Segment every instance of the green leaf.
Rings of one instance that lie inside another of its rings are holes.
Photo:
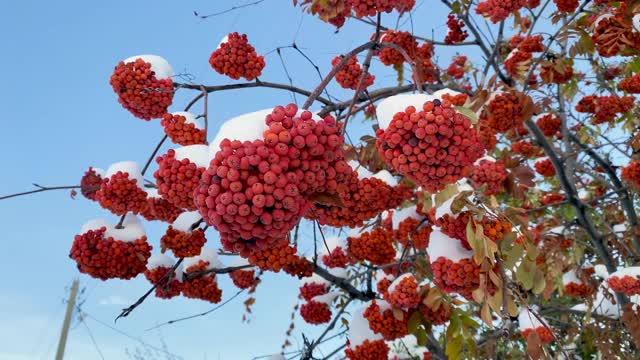
[[[522,244],[515,244],[508,252],[503,264],[506,270],[507,269],[511,269],[521,257],[524,251],[524,248]]]
[[[420,346],[426,346],[427,342],[427,334],[425,329],[423,328],[418,328],[417,330],[416,336],[417,344]]]
[[[454,106],[455,111],[463,115],[469,119],[473,124],[477,124],[478,122],[478,118],[476,114],[471,110],[462,106]]]
[[[536,269],[533,280],[533,286],[532,290],[534,294],[540,294],[545,289],[546,285],[546,281],[544,273],[540,270]]]
[[[408,321],[408,332],[411,334],[415,334],[418,330],[418,328],[421,323],[422,319],[421,315],[419,311],[415,311],[410,317]]]
[[[516,272],[516,276],[526,290],[532,289],[534,284],[535,268],[532,263],[529,259],[525,258],[518,267]]]

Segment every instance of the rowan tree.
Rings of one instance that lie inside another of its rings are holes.
[[[231,33],[211,50],[211,70],[230,79],[210,84],[188,83],[175,76],[169,62],[158,55],[133,56],[116,64],[110,83],[125,111],[166,131],[143,167],[131,162],[116,162],[105,171],[88,164],[76,187],[44,187],[0,199],[60,188],[76,188],[106,211],[122,217],[116,225],[100,219],[79,226],[78,234],[69,234],[70,256],[81,272],[98,279],[147,277],[152,289],[119,316],[128,316],[151,294],[166,299],[181,296],[217,304],[227,297],[217,284],[220,277],[229,275],[240,292],[253,293],[264,271],[301,278],[299,320],[325,329],[317,338],[303,338],[303,346],[292,354],[302,359],[339,358],[358,359],[566,358],[640,358],[640,229],[638,222],[640,110],[635,103],[640,84],[640,5],[631,1],[442,1],[421,7],[411,0],[293,0],[292,6],[338,30],[354,26],[369,26],[371,37],[350,40],[358,45],[316,67],[328,70],[312,89],[261,79],[263,69],[277,64],[250,34]],[[209,102],[217,92],[258,86],[306,97],[304,104],[282,102],[257,112],[248,100],[242,115],[225,121],[216,134],[209,131]],[[444,37],[414,33],[406,20],[427,21],[448,29]],[[137,215],[167,224],[162,239],[148,239]],[[193,93],[193,99],[184,110],[171,107],[175,93]],[[430,18],[431,5],[447,8],[448,18]],[[397,72],[397,83],[390,83],[372,69]],[[355,143],[349,134],[358,125],[367,132]],[[326,353],[318,350],[331,339],[341,344]],[[328,94],[331,86],[341,87],[342,99]],[[314,238],[300,236],[300,229],[313,229]],[[158,151],[167,140],[175,142],[169,151]],[[453,57],[438,57],[452,49],[458,53]]]

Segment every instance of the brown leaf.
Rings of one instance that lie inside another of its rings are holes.
[[[70,192],[70,196],[72,199],[76,199],[75,198],[77,195],[77,191],[74,189],[73,188]]]
[[[633,304],[626,304],[623,309],[623,314],[621,320],[629,332],[632,336],[636,345],[636,346],[640,346],[640,316],[637,312],[633,310]]]
[[[520,183],[525,185],[529,187],[534,187],[536,183],[532,180],[535,178],[535,173],[530,167],[521,165],[511,169],[511,173]]]
[[[544,350],[542,346],[541,340],[538,335],[536,331],[531,331],[527,337],[526,341],[527,343],[527,347],[526,351],[530,358],[534,360],[541,359],[543,358]]]
[[[342,207],[342,204],[339,198],[338,194],[332,194],[320,193],[316,193],[312,195],[309,198],[312,202],[324,205],[332,205]]]

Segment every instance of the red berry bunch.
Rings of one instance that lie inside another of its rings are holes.
[[[389,347],[383,339],[370,341],[371,340],[365,340],[360,344],[352,349],[351,347],[347,347],[345,351],[346,357],[350,360],[388,360]]]
[[[525,120],[527,108],[531,105],[531,98],[520,93],[510,92],[500,92],[495,95],[484,108],[480,115],[480,120],[481,124],[490,128],[499,133],[504,133],[517,127],[522,125]]]
[[[470,216],[470,212],[466,211],[460,213],[456,216],[452,214],[445,214],[441,217],[436,219],[436,224],[440,229],[441,232],[447,235],[452,238],[460,240],[461,244],[465,249],[470,250],[471,248],[468,242],[466,235],[466,228],[469,221]]]
[[[198,185],[205,168],[193,162],[187,157],[179,159],[175,149],[169,149],[165,155],[160,156],[155,160],[158,164],[158,169],[154,174],[158,189],[158,193],[167,200],[177,207],[189,210],[196,210],[193,197],[194,195],[194,190]],[[194,146],[205,146],[203,145],[191,145]]]
[[[464,25],[465,25],[464,21],[458,18],[452,12],[448,16],[447,23],[448,31],[444,41],[447,44],[454,44],[463,42],[468,36],[467,30],[463,30]]]
[[[456,262],[442,256],[431,262],[431,267],[434,277],[434,283],[441,289],[450,293],[457,293],[468,300],[472,300],[472,292],[477,289],[480,283],[480,266],[476,264],[472,259],[462,259]]]
[[[110,84],[117,95],[119,103],[136,117],[146,120],[162,117],[167,112],[167,108],[171,105],[174,93],[173,81],[169,78],[159,79],[151,64],[140,58],[131,61],[121,62],[117,65],[110,79]]]
[[[422,82],[433,83],[438,81],[439,77],[439,72],[432,60],[433,52],[433,46],[428,43],[424,43],[417,48],[415,57],[416,67],[417,74],[411,74],[415,82],[416,78],[416,75],[419,75]]]
[[[551,343],[554,339],[552,332],[547,328],[544,326],[539,326],[534,329],[532,328],[528,328],[521,331],[521,335],[526,339],[527,339],[530,333],[535,331],[537,334],[542,344],[546,344]]]
[[[555,176],[556,172],[556,171],[550,159],[546,158],[545,159],[534,162],[534,167],[537,173],[545,177],[551,177]]]
[[[520,78],[525,76],[529,71],[530,66],[532,57],[532,53],[516,49],[511,52],[504,62],[504,67],[506,72],[510,75],[514,77]]]
[[[256,285],[258,281],[255,275],[255,270],[252,269],[248,270],[235,270],[228,274],[234,285],[240,289],[247,289],[251,288]]]
[[[128,172],[119,171],[109,177],[103,179],[100,188],[95,194],[95,198],[103,208],[108,210],[117,215],[123,215],[129,212],[136,214],[140,213],[145,209],[147,202],[147,193],[138,186],[138,179],[130,177]]]
[[[403,49],[411,58],[415,57],[418,46],[417,42],[410,32],[402,31],[396,31],[388,29],[381,37],[381,42],[388,43],[392,43]],[[379,50],[378,55],[381,62],[385,65],[402,65],[405,61],[404,56],[398,51],[392,48],[385,47]]]
[[[529,230],[528,234],[524,233],[519,236],[515,239],[514,243],[517,244],[531,243],[537,246],[540,242],[542,239],[540,232],[540,231],[534,228],[535,229],[529,229]]]
[[[623,166],[621,170],[621,178],[630,184],[634,189],[640,189],[640,161],[631,161],[627,166]]]
[[[363,233],[356,237],[348,237],[347,240],[348,243],[347,250],[348,255],[359,261],[367,260],[376,265],[382,265],[390,263],[395,259],[396,252],[393,246],[393,232],[382,228],[376,228],[371,231]]]
[[[139,238],[132,241],[125,241],[106,235],[107,227],[103,226],[97,229],[92,229],[75,236],[70,253],[70,258],[76,261],[79,271],[98,279],[105,280],[115,278],[126,279],[130,279],[145,271],[147,260],[150,256],[152,247],[147,243],[147,239],[144,235]]]
[[[563,13],[572,13],[577,9],[579,5],[579,1],[577,0],[553,0],[556,5],[559,11]]]
[[[541,204],[544,205],[548,205],[561,202],[565,200],[565,196],[562,194],[550,192],[543,194],[540,200]]]
[[[505,186],[505,182],[508,175],[504,163],[501,161],[481,160],[475,167],[471,178],[473,182],[479,186],[485,185],[484,194],[488,196],[495,195],[503,191]]]
[[[618,89],[619,89],[628,93],[636,94],[640,93],[640,74],[636,74],[628,78],[623,79],[618,85]]]
[[[537,117],[536,122],[537,125],[546,137],[551,137],[557,134],[560,130],[561,123],[561,119],[557,116],[550,113],[548,113],[541,116]]]
[[[614,274],[607,279],[607,283],[612,290],[616,292],[631,296],[640,294],[640,277],[627,275],[622,276],[618,276]]]
[[[363,73],[363,71],[355,56],[352,56],[335,75],[336,81],[340,84],[342,88],[356,90]],[[365,89],[373,84],[375,76],[368,73],[367,74],[362,81],[361,90]],[[342,60],[342,56],[337,56],[332,61],[332,66],[337,66]]]
[[[183,282],[182,293],[185,297],[190,298],[203,300],[214,304],[221,302],[222,291],[219,289],[215,272],[201,276],[196,276]],[[203,260],[199,260],[196,264],[192,265],[185,269],[184,273],[187,277],[191,274],[195,274],[207,270],[210,262]]]
[[[484,235],[493,241],[497,243],[501,241],[507,234],[511,232],[512,226],[510,222],[499,218],[484,216],[480,224],[482,225]]]
[[[329,322],[331,319],[331,310],[329,304],[319,301],[314,301],[313,299],[303,304],[300,308],[300,313],[305,322],[312,324],[317,325]]]
[[[167,200],[159,196],[156,190],[155,193],[151,191],[156,189],[149,189],[148,194],[147,202],[146,206],[140,214],[148,221],[152,221],[156,220],[164,222],[171,223],[182,213],[182,209],[178,208]]]
[[[379,13],[383,13],[384,12],[389,13],[395,9],[399,12],[406,12],[411,10],[415,4],[415,0],[349,0],[348,2],[352,7],[357,18],[361,18],[369,16],[375,16]]]
[[[539,147],[535,146],[529,141],[523,141],[514,142],[511,149],[514,154],[521,155],[526,158],[532,158],[536,157],[541,154],[541,150]]]
[[[242,77],[249,81],[253,80],[261,75],[262,69],[265,67],[264,56],[258,56],[253,46],[249,44],[246,33],[241,35],[236,32],[229,33],[227,37],[211,55],[209,61],[212,68],[220,74],[226,75],[235,80],[237,80]]]
[[[533,53],[537,52],[541,52],[544,50],[543,39],[543,35],[532,35],[521,38],[517,46],[519,50]]]
[[[402,320],[395,317],[391,307],[383,301],[381,307],[374,299],[363,313],[363,317],[368,320],[369,327],[373,332],[381,335],[386,340],[393,340],[405,336],[408,332],[407,325],[409,317],[407,313],[403,312]]]
[[[459,55],[454,57],[451,63],[447,69],[447,74],[455,79],[459,79],[463,78],[465,72],[465,68],[467,61],[467,57],[463,55]]]
[[[323,255],[321,259],[324,265],[330,268],[344,268],[350,263],[349,259],[347,255],[341,247],[336,247],[328,254]]]
[[[85,173],[81,180],[80,184],[81,188],[81,194],[89,200],[96,201],[96,193],[101,186],[102,182],[102,172],[91,167],[85,172]]]
[[[484,150],[478,136],[469,119],[455,111],[448,101],[436,100],[425,103],[420,111],[412,106],[407,107],[405,111],[396,113],[387,129],[379,129],[376,133],[378,150],[384,161],[394,169],[427,190],[434,193],[441,190],[447,185],[471,174],[473,163],[482,156]]]
[[[175,113],[173,114],[167,113],[163,115],[161,122],[165,133],[172,141],[172,142],[183,146],[199,144],[203,144],[206,143],[206,134],[204,129],[200,129],[195,122],[195,116],[188,113]]]
[[[494,130],[486,126],[481,126],[478,134],[481,142],[486,151],[491,151],[496,148],[497,142],[496,134]]]
[[[374,217],[384,210],[397,207],[412,195],[409,186],[404,184],[392,187],[380,179],[374,178],[365,178],[361,180],[357,179],[355,172],[349,187],[338,192],[340,205],[328,206],[318,204],[307,212],[307,217],[317,219],[320,224],[338,227],[345,226],[352,227],[361,226],[365,221]]]
[[[325,283],[311,282],[305,282],[300,288],[300,297],[306,301],[311,301],[311,299],[317,296],[321,295],[325,295],[327,292],[327,286]]]
[[[593,293],[593,289],[588,286],[584,284],[574,282],[570,282],[563,285],[563,291],[565,295],[576,298],[584,298],[589,296]]]
[[[608,96],[600,96],[590,95],[582,98],[575,107],[576,111],[586,113],[590,113],[596,115],[592,122],[595,125],[609,122],[615,119],[618,114],[624,113],[630,110],[634,107],[634,97],[630,96],[618,97],[614,95]]]
[[[508,18],[512,13],[516,12],[527,5],[528,1],[526,0],[486,0],[478,3],[476,9],[476,13],[490,19],[495,24]]]
[[[291,275],[301,278],[311,276],[313,269],[313,264],[308,261],[304,258],[297,255],[297,249],[284,242],[280,245],[276,245],[260,249],[254,249],[248,257],[249,264],[257,266],[262,270],[267,270],[275,272],[282,270]]]
[[[448,101],[454,106],[463,106],[466,102],[468,98],[468,95],[464,93],[454,94],[445,93],[441,95],[441,99],[444,101],[444,100]]]
[[[395,241],[405,246],[415,246],[416,249],[423,250],[428,246],[430,235],[432,231],[432,228],[421,221],[414,218],[410,217],[403,220],[398,224],[397,229],[393,229],[393,236]]]
[[[392,283],[384,297],[388,303],[395,307],[409,309],[417,307],[422,299],[418,292],[418,284],[413,274],[409,273],[401,276]]]
[[[197,229],[187,232],[175,229],[171,224],[161,239],[161,246],[164,248],[170,249],[177,258],[198,256],[206,241],[206,238],[203,229]]]
[[[572,79],[574,74],[572,66],[568,62],[554,61],[542,64],[540,73],[540,77],[544,83],[551,83],[562,84],[567,82]]]
[[[386,291],[387,293],[389,286],[392,284],[393,280],[392,282],[393,277],[386,277],[377,281],[376,286],[377,291],[384,296],[386,296]]]
[[[156,283],[155,293],[156,297],[164,299],[169,299],[179,295],[182,290],[182,282],[177,279],[174,274],[170,276],[166,274],[172,270],[172,267],[158,266],[152,269],[148,269],[143,272],[148,281],[155,285]]]

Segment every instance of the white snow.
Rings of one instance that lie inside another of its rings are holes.
[[[392,187],[397,186],[398,182],[395,178],[389,171],[385,170],[382,170],[372,175],[374,176],[371,176],[380,180]]]
[[[405,273],[394,280],[390,285],[388,289],[389,294],[390,293],[393,293],[402,280],[409,278],[413,278],[415,279],[414,275],[410,273]]]
[[[346,269],[344,268],[330,268],[328,271],[330,274],[339,278],[346,278],[347,276]]]
[[[224,36],[220,41],[217,47],[215,48],[217,49],[221,48],[224,43],[228,42],[229,38],[228,34]]]
[[[392,274],[388,274],[386,273],[382,270],[378,270],[376,273],[376,281],[381,281],[386,279],[392,281],[394,280],[394,276]]]
[[[496,162],[495,158],[494,158],[490,156],[484,156],[475,161],[474,164],[475,166],[479,165],[482,161],[486,160],[492,162]]]
[[[626,224],[622,223],[624,224],[617,224],[612,227],[614,233],[623,233],[627,231],[627,227]]]
[[[209,151],[211,159],[219,151],[221,142],[225,139],[242,141],[240,142],[249,141],[260,140],[264,138],[263,132],[269,129],[265,121],[266,116],[272,113],[273,108],[256,111],[251,113],[239,115],[224,122],[210,145]]]
[[[214,250],[207,248],[203,247],[199,255],[192,257],[184,258],[183,263],[184,268],[186,269],[192,266],[197,264],[200,260],[207,261],[209,264],[206,269],[208,270],[215,269],[219,269],[225,267],[222,263],[218,258],[217,254]]]
[[[146,234],[139,219],[133,214],[130,213],[126,215],[122,225],[123,229],[117,229],[115,225],[108,222],[102,219],[96,219],[86,222],[81,229],[81,233],[83,234],[90,230],[96,230],[105,227],[106,229],[104,236],[105,239],[111,237],[116,241],[130,242],[134,241],[146,235]]]
[[[393,119],[393,118],[396,113],[405,111],[408,106],[414,106],[417,111],[421,111],[425,102],[434,100],[437,97],[427,94],[399,94],[387,98],[380,102],[376,108],[376,113],[380,129],[386,130]]]
[[[576,273],[575,270],[571,270],[563,274],[562,281],[563,285],[567,285],[570,283],[582,284],[582,281],[578,278]]]
[[[326,304],[326,305],[330,305],[333,301],[338,295],[340,293],[336,292],[331,292],[322,295],[318,295],[312,298],[311,301],[313,301]]]
[[[180,160],[187,159],[199,167],[208,168],[210,160],[209,152],[209,148],[207,145],[199,144],[194,145],[190,145],[181,147],[175,149],[175,159]]]
[[[362,227],[358,227],[349,229],[347,235],[348,237],[357,238],[361,236],[363,234],[367,232],[369,232],[369,230]]]
[[[364,303],[362,307],[356,309],[353,313],[351,320],[349,324],[349,331],[348,335],[350,343],[350,347],[353,349],[360,345],[366,340],[373,341],[383,339],[381,335],[375,333],[370,329],[368,320],[362,316],[366,309],[371,303],[371,301],[368,302]]]
[[[306,277],[300,279],[300,286],[302,286],[306,284],[318,284],[323,285],[326,287],[325,288],[329,286],[330,282],[326,280],[319,275],[314,273],[312,276]]]
[[[325,240],[323,243],[319,244],[319,247],[321,247],[320,252],[322,254],[327,254],[337,248],[345,248],[345,243],[343,239],[339,237],[335,236],[329,236],[324,239]],[[326,245],[325,247],[325,243],[326,241]],[[327,252],[327,248],[328,246],[328,250]]]
[[[434,97],[439,99],[442,100],[442,96],[445,95],[456,96],[461,94],[463,94],[459,92],[448,88],[443,88],[443,89],[435,91],[433,94]]]
[[[201,220],[202,218],[201,214],[197,211],[192,211],[188,212],[184,212],[179,215],[172,224],[172,227],[176,230],[184,232],[191,232],[190,227],[195,223]]]
[[[417,220],[421,220],[425,217],[417,213],[415,204],[412,206],[398,210],[393,211],[392,216],[392,229],[398,229],[400,223],[408,218],[412,218]]]
[[[640,266],[630,266],[632,267],[628,267],[620,269],[610,275],[610,277],[617,277],[621,278],[625,276],[629,276],[635,278],[636,278],[640,277]]]
[[[145,188],[146,193],[147,191],[147,196],[151,198],[162,198],[159,194],[157,188]]]
[[[390,349],[389,354],[389,360],[404,360],[415,359],[417,358],[422,359],[424,353],[429,351],[427,347],[421,346],[418,345],[416,335],[409,334],[401,338],[396,339],[392,341],[386,341]]]
[[[586,200],[590,199],[591,195],[592,194],[588,191],[584,189],[582,189],[578,191],[578,198],[581,200]]]
[[[286,357],[280,353],[272,355],[271,356],[266,359],[268,360],[286,360]]]
[[[452,238],[442,233],[438,227],[435,227],[430,236],[429,244],[427,248],[427,252],[432,263],[440,257],[444,257],[454,262],[458,262],[463,259],[467,259],[473,257],[473,252],[463,248],[460,241]]]
[[[146,62],[151,64],[151,69],[155,74],[156,79],[161,80],[171,78],[174,74],[173,70],[168,61],[161,57],[156,55],[136,55],[123,60],[124,63],[128,63],[135,62],[139,58]]]
[[[360,164],[357,160],[351,160],[346,163],[357,173],[359,181],[360,180],[362,180],[366,178],[370,178],[374,176],[373,173]]]
[[[159,253],[160,254],[155,254],[151,256],[148,260],[147,265],[147,269],[149,270],[153,270],[160,267],[167,268],[171,268],[174,266],[175,262],[174,260],[165,254]]]
[[[139,188],[143,189],[144,182],[143,178],[139,164],[133,161],[122,161],[110,165],[105,174],[104,178],[109,178],[113,175],[120,171],[120,172],[124,173],[128,173],[128,178],[136,180],[136,184]]]
[[[596,18],[596,19],[593,23],[593,29],[596,29],[601,21],[608,18],[613,17],[614,15],[610,13],[605,13],[607,14],[603,14]]]
[[[105,170],[100,168],[94,167],[92,167],[92,169],[99,177],[104,178],[105,176]]]
[[[197,117],[195,114],[188,112],[180,111],[178,112],[174,112],[170,114],[174,115],[181,116],[185,117],[185,123],[190,124],[194,124],[194,126],[198,129],[204,129],[204,125],[202,123]]]
[[[540,327],[548,327],[548,323],[540,321],[530,310],[526,308],[522,308],[518,316],[519,329],[522,331],[526,329],[534,329]],[[538,312],[537,311],[536,307],[532,307],[534,311]]]
[[[605,265],[601,264],[596,264],[594,267],[594,275],[603,279],[607,279],[609,275],[608,271]]]
[[[640,32],[640,14],[635,14],[632,19],[633,29],[636,32]]]
[[[563,235],[566,228],[565,226],[558,226],[548,230],[547,233],[552,234],[559,235]]]
[[[229,265],[229,266],[234,267],[244,266],[249,265],[249,264],[248,260],[239,256],[237,256]]]

